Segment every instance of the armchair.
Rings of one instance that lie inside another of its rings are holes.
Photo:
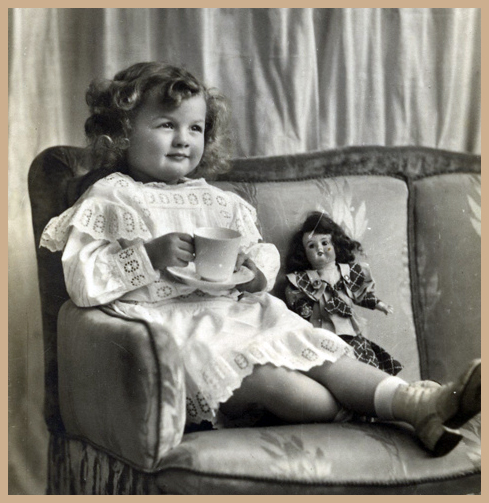
[[[145,322],[113,318],[104,308],[79,308],[69,300],[64,283],[59,254],[37,247],[44,225],[73,202],[87,165],[82,148],[62,146],[48,149],[36,156],[29,173],[29,189],[37,254],[45,352],[45,418],[50,434],[47,494],[472,494],[481,492],[480,414],[463,427],[463,440],[448,456],[432,458],[405,426],[394,423],[349,423],[294,425],[263,424],[259,427],[213,430],[203,427],[186,432],[181,440],[175,436],[177,417],[185,396],[168,390],[179,389],[179,363],[160,358]],[[396,307],[396,313],[388,318],[369,312],[365,314],[369,338],[377,341],[406,365],[400,376],[448,381],[460,373],[467,361],[480,356],[480,156],[418,147],[355,147],[279,157],[235,159],[233,171],[214,182],[223,188],[237,192],[257,208],[265,240],[274,242],[284,257],[288,241],[305,212],[322,207],[363,241],[382,297]],[[283,297],[284,277],[281,273],[272,293]]]

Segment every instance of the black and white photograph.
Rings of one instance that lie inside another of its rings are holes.
[[[481,8],[165,8],[89,8],[8,8],[8,495],[481,495]]]

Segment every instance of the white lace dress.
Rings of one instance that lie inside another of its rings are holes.
[[[227,400],[256,364],[270,363],[294,369],[306,370],[327,360],[332,361],[345,354],[353,357],[353,349],[332,332],[317,328],[287,308],[282,301],[267,293],[273,286],[280,264],[280,257],[274,245],[263,243],[256,225],[256,210],[234,193],[223,191],[210,185],[202,179],[185,181],[176,185],[137,182],[125,174],[115,173],[97,182],[73,206],[47,224],[41,239],[41,245],[53,250],[63,250],[62,261],[68,293],[75,304],[82,307],[107,305],[120,316],[146,321],[154,337],[156,349],[162,359],[181,360],[186,390],[187,422],[199,422],[205,419],[218,424],[218,405]],[[268,280],[265,292],[240,295],[236,289],[206,292],[179,282],[167,271],[154,270],[142,243],[170,232],[185,232],[191,234],[199,226],[219,226],[238,230],[242,235],[242,248],[255,262]]]

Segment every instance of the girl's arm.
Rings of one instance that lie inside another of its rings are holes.
[[[70,297],[77,306],[84,307],[102,305],[114,301],[129,292],[158,280],[160,274],[154,269],[142,241],[124,249],[118,241],[112,242],[100,239],[95,239],[89,235],[80,231],[76,228],[72,228],[63,253],[62,260],[66,286]]]
[[[255,274],[254,279],[247,283],[237,286],[238,290],[252,293],[260,291],[269,291],[273,288],[280,266],[280,256],[278,250],[273,244],[267,243],[257,243],[251,246],[247,251],[239,254],[236,266],[236,271],[243,265],[252,270]]]
[[[250,282],[239,285],[238,284],[236,288],[240,291],[245,291],[251,293],[253,293],[265,290],[267,283],[267,279],[263,273],[250,258],[243,254],[238,257],[237,268],[238,270],[242,265],[248,268],[254,272],[255,276]]]

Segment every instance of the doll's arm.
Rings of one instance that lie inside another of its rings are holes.
[[[371,274],[369,265],[365,263],[356,263],[351,266],[350,273],[350,288],[353,295],[353,302],[358,305],[373,310],[378,309],[377,306],[381,302],[375,294],[375,282]]]
[[[286,303],[291,310],[298,314],[305,319],[310,319],[312,315],[313,311],[314,301],[294,286],[291,284],[287,284],[285,291],[285,295]]]
[[[391,314],[394,312],[394,308],[390,305],[387,304],[382,301],[379,300],[377,304],[376,305],[375,309],[380,311],[387,315],[390,314]]]
[[[351,269],[350,274],[350,278],[352,282],[352,292],[354,295],[354,303],[362,307],[365,307],[374,310],[379,310],[387,315],[393,313],[394,311],[393,307],[385,303],[378,298],[375,293],[375,282],[371,274],[368,264],[362,263],[364,264],[354,264]]]
[[[286,303],[287,305],[290,309],[295,311],[295,307],[298,299],[302,296],[301,292],[296,288],[289,284],[288,284],[285,289],[285,297]]]

